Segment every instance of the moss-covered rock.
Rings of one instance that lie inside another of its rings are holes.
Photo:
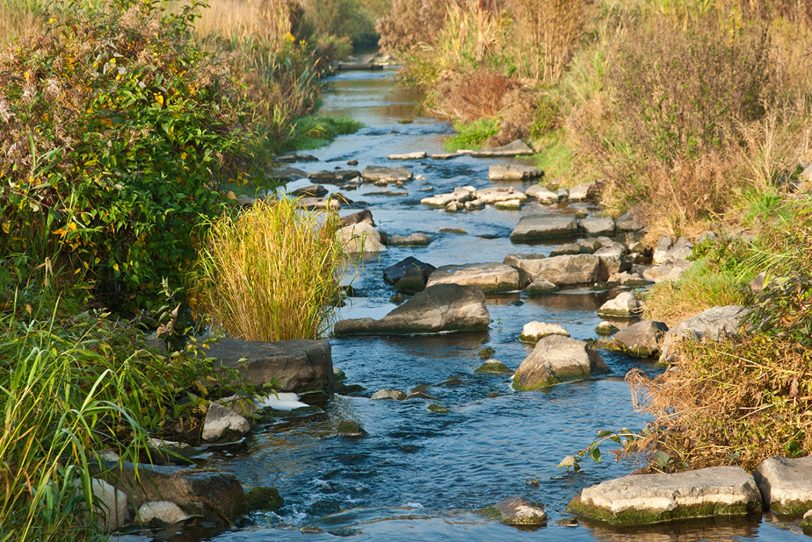
[[[494,520],[499,521],[507,525],[522,527],[540,527],[546,525],[547,521],[547,513],[541,505],[526,500],[521,498],[511,498],[500,502],[494,505],[481,510],[481,514],[485,517]]]
[[[433,413],[444,414],[449,412],[448,408],[441,405],[440,404],[432,403],[427,408],[429,411]]]
[[[503,363],[501,361],[494,359],[489,359],[475,370],[476,373],[485,374],[511,374],[513,371]]]
[[[243,507],[244,513],[248,513],[256,511],[275,511],[282,507],[284,502],[277,489],[269,487],[255,487],[245,494],[243,502]]]
[[[337,427],[337,433],[341,436],[354,438],[366,436],[366,432],[357,421],[351,420],[341,420]]]

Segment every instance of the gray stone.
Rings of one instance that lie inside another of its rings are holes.
[[[432,240],[428,235],[421,233],[413,233],[405,236],[401,235],[391,235],[388,240],[387,244],[390,246],[426,246],[430,244]]]
[[[222,525],[228,524],[241,514],[244,494],[242,487],[236,477],[232,474],[208,470],[187,469],[175,467],[140,464],[137,469],[130,462],[120,465],[108,464],[100,476],[125,493],[131,506],[137,510],[145,503],[155,501],[167,501],[175,503],[186,513],[193,516],[202,516],[207,520]]]
[[[295,204],[297,208],[309,210],[329,210],[336,211],[341,208],[341,203],[339,199],[335,198],[324,198],[304,197],[296,200]]]
[[[206,417],[203,424],[202,437],[204,441],[211,442],[228,439],[232,440],[250,432],[250,424],[247,419],[228,408],[226,408],[216,403],[210,403]]]
[[[274,179],[283,183],[293,182],[299,179],[305,178],[309,175],[304,171],[298,168],[292,167],[279,167],[281,168],[276,168],[271,171],[270,176]]]
[[[539,168],[532,166],[517,164],[496,164],[489,167],[488,179],[492,181],[520,181],[540,178],[545,173]]]
[[[678,281],[691,265],[690,262],[679,262],[679,263],[656,265],[643,270],[642,275],[644,279],[654,283],[666,282],[667,281],[673,282]]]
[[[413,176],[412,172],[407,169],[402,167],[368,166],[363,171],[362,176],[365,181],[372,182],[376,184],[402,183],[411,180]]]
[[[229,338],[223,338],[212,344],[206,353],[207,357],[214,358],[216,366],[228,369],[238,369],[241,376],[247,383],[260,388],[274,381],[278,392],[329,391],[333,382],[333,371],[330,342],[323,340],[297,340],[274,342],[247,341]]]
[[[521,218],[511,234],[510,239],[514,242],[522,242],[545,241],[554,240],[574,236],[577,232],[577,222],[574,217],[548,214],[529,214]]]
[[[393,400],[398,401],[405,400],[407,396],[406,393],[400,390],[388,389],[377,390],[371,397],[371,400]]]
[[[517,140],[503,146],[483,148],[475,151],[465,151],[464,154],[469,154],[474,157],[482,158],[503,157],[511,157],[527,155],[531,155],[535,153],[527,144],[519,140]]]
[[[646,286],[652,284],[652,282],[643,278],[640,274],[625,272],[614,273],[608,278],[608,283],[621,285],[636,288]]]
[[[714,307],[685,320],[669,330],[663,338],[660,361],[667,362],[671,357],[673,348],[679,341],[687,339],[700,341],[705,340],[717,341],[725,336],[736,334],[749,314],[749,310],[741,306],[731,305],[720,307]]]
[[[615,318],[631,318],[642,312],[642,307],[640,303],[636,298],[632,292],[622,292],[614,298],[608,301],[601,306],[598,311],[598,315],[602,317]]]
[[[609,371],[599,353],[585,342],[558,335],[549,335],[538,342],[533,350],[520,365],[513,377],[513,388],[519,391],[526,391],[549,387],[562,382],[587,378],[594,373]]]
[[[329,170],[321,171],[309,174],[308,177],[310,180],[327,184],[341,184],[361,176],[361,173],[357,170]]]
[[[467,186],[455,188],[454,192],[435,195],[421,199],[421,204],[436,207],[445,207],[452,203],[462,204],[475,199],[476,190],[474,187]]]
[[[360,223],[367,223],[368,225],[375,226],[374,220],[371,211],[365,208],[364,210],[354,213],[348,215],[341,218],[341,223],[343,227],[354,225]]]
[[[495,204],[518,201],[523,202],[529,198],[524,193],[511,187],[492,187],[475,191],[475,199],[480,201],[484,204]]]
[[[615,232],[615,223],[613,219],[609,217],[590,217],[579,220],[578,223],[579,229],[586,234],[595,236],[599,235],[612,234]]]
[[[594,255],[600,259],[603,271],[602,274],[607,280],[609,276],[629,269],[630,265],[626,258],[627,250],[623,243],[613,242],[607,246],[604,246],[595,251]]]
[[[91,478],[91,491],[94,502],[93,511],[98,520],[98,524],[100,529],[106,532],[118,530],[124,526],[129,518],[128,499],[127,495],[113,485],[102,479],[96,478]]]
[[[562,326],[558,324],[553,324],[536,321],[532,321],[524,325],[520,337],[520,341],[531,344],[535,344],[542,338],[552,335],[570,336],[569,332]]]
[[[573,202],[577,202],[595,199],[595,193],[598,186],[594,183],[583,183],[569,189],[568,199]]]
[[[584,239],[579,239],[577,242],[567,243],[554,247],[550,253],[551,257],[555,256],[566,255],[589,254],[593,254],[596,250],[595,244]]]
[[[545,258],[517,255],[506,258],[506,262],[520,271],[523,280],[527,277],[526,283],[538,280],[544,280],[560,286],[591,285],[602,280],[601,260],[596,255],[583,255],[570,255]]]
[[[523,204],[524,200],[520,199],[514,199],[510,200],[499,201],[494,204],[495,209],[508,210],[520,210]]]
[[[363,254],[383,252],[387,250],[382,241],[381,235],[379,231],[367,222],[358,222],[358,223],[343,227],[338,230],[336,234],[345,251],[350,254]]]
[[[420,261],[411,256],[385,269],[383,273],[385,282],[394,286],[400,291],[407,293],[415,293],[421,291],[425,288],[431,274],[435,271],[435,267],[429,264]]]
[[[598,335],[605,336],[610,336],[618,331],[618,327],[611,323],[605,321],[601,321],[596,327],[595,331]]]
[[[521,498],[512,498],[500,502],[493,506],[486,508],[483,512],[485,516],[499,521],[507,525],[521,527],[540,527],[547,524],[547,514],[543,507],[539,505]]]
[[[635,211],[630,211],[616,219],[616,226],[618,231],[625,232],[637,232],[645,229],[645,223]]]
[[[504,264],[494,263],[484,263],[482,264],[454,265],[441,267],[432,272],[428,280],[428,286],[440,284],[456,284],[475,287],[486,293],[494,293],[514,291],[519,290],[519,272],[514,268]]]
[[[767,459],[760,464],[755,473],[755,477],[762,495],[764,504],[774,513],[783,516],[798,517],[803,515],[812,508],[812,456],[793,459],[781,457],[774,457]]]
[[[339,436],[353,438],[364,437],[367,433],[362,427],[359,422],[352,420],[341,420],[337,427],[337,432]]]
[[[143,504],[139,507],[136,517],[137,522],[144,525],[158,524],[159,525],[172,525],[182,523],[193,517],[185,512],[176,504],[170,501],[151,501]]]
[[[328,190],[324,186],[316,184],[317,185],[308,185],[300,188],[291,193],[295,196],[299,197],[322,198],[328,194]]]
[[[557,292],[561,289],[552,282],[542,279],[538,279],[533,281],[525,287],[523,291],[529,296],[544,295]]]
[[[556,204],[559,200],[559,195],[539,185],[533,185],[524,192],[527,196],[536,200],[541,204],[548,205]]]
[[[419,160],[427,158],[427,153],[423,151],[418,151],[416,152],[389,154],[388,157],[389,160]]]
[[[480,210],[485,208],[485,204],[482,200],[477,199],[465,202],[464,206],[466,211]]]
[[[612,338],[611,345],[614,348],[634,357],[645,358],[649,358],[655,356],[659,353],[660,344],[664,335],[669,330],[665,323],[646,320],[634,324],[620,331]]]
[[[647,474],[626,476],[583,489],[580,495],[570,503],[568,510],[586,518],[599,520],[615,525],[629,526],[661,523],[675,520],[747,515],[761,511],[761,497],[753,477],[740,467],[715,467],[672,474]]]
[[[485,302],[484,294],[476,288],[451,284],[439,284],[426,288],[379,320],[368,318],[338,321],[335,326],[335,336],[360,335],[401,335],[458,331],[471,331],[486,330],[490,323],[490,318]]]

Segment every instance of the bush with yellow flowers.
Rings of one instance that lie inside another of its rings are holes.
[[[95,297],[112,308],[122,310],[153,306],[164,279],[177,286],[195,255],[193,245],[199,219],[221,213],[224,206],[221,182],[232,175],[232,165],[245,162],[252,136],[245,124],[249,108],[225,60],[196,46],[192,38],[194,20],[202,4],[195,0],[178,9],[156,0],[121,0],[94,8],[80,7],[78,2],[69,2],[50,18],[47,32],[34,41],[0,54],[0,257],[12,263],[19,282],[27,272],[45,267],[55,276],[88,285]]]

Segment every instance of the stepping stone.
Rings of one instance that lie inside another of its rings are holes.
[[[559,195],[539,185],[534,185],[526,189],[525,194],[529,197],[536,199],[540,203],[546,205],[551,205],[559,202]]]
[[[328,194],[328,190],[324,186],[316,184],[317,185],[308,185],[303,187],[296,190],[292,193],[294,196],[301,197],[320,198],[325,196]]]
[[[426,152],[413,152],[409,153],[392,154],[388,155],[388,160],[417,160],[424,159],[428,156]]]
[[[613,337],[609,344],[611,348],[626,353],[632,357],[643,358],[648,358],[656,356],[659,352],[661,342],[664,335],[669,329],[663,322],[658,322],[648,320],[639,322],[620,331]]]
[[[616,526],[636,526],[660,523],[676,520],[708,518],[726,516],[743,516],[760,512],[762,508],[761,496],[752,475],[738,467],[713,467],[674,474],[647,474],[626,476],[583,489],[580,496],[571,501],[567,510],[585,518],[602,521]]]
[[[543,338],[552,335],[559,335],[569,337],[570,335],[568,331],[562,326],[558,324],[550,324],[537,321],[533,321],[524,325],[519,340],[526,343],[535,344]]]
[[[568,198],[570,202],[579,202],[594,199],[594,195],[596,191],[597,187],[595,183],[584,183],[569,189]]]
[[[361,176],[361,173],[357,170],[344,170],[340,169],[338,170],[326,170],[312,173],[307,176],[311,180],[328,184],[340,184]]]
[[[385,282],[392,285],[401,292],[410,293],[415,293],[421,291],[425,288],[431,274],[435,271],[435,267],[431,265],[420,261],[411,256],[385,269],[383,273]]]
[[[519,290],[519,272],[511,266],[497,263],[486,263],[482,264],[454,265],[441,267],[432,272],[428,281],[428,286],[439,284],[456,284],[475,287],[485,293],[494,293],[507,292]]]
[[[535,179],[542,177],[544,173],[541,169],[533,166],[514,164],[496,164],[489,167],[488,179],[491,181],[521,181]]]
[[[481,158],[506,157],[513,157],[534,154],[534,150],[521,140],[517,140],[504,146],[485,148],[474,151],[459,151],[462,153],[469,154],[474,157]]]
[[[524,193],[511,187],[493,187],[475,191],[474,198],[485,204],[497,204],[501,202],[508,202],[517,200],[522,202],[527,200],[528,198]]]
[[[579,229],[588,235],[594,236],[612,234],[615,232],[615,223],[613,219],[609,217],[592,217],[579,220],[578,225]]]
[[[364,180],[378,184],[401,183],[411,180],[413,176],[412,172],[405,168],[400,167],[394,168],[379,166],[368,166],[363,171],[362,176]]]
[[[427,246],[433,241],[428,235],[420,233],[413,233],[406,236],[400,235],[390,235],[387,244],[390,246]]]
[[[538,241],[549,241],[574,236],[577,232],[577,222],[574,217],[545,214],[532,214],[526,215],[521,218],[511,234],[510,238],[513,243],[524,243]]]
[[[564,382],[589,378],[591,374],[607,372],[608,368],[598,352],[585,342],[560,335],[550,335],[539,340],[534,349],[520,365],[513,377],[513,387],[518,391],[530,391],[549,387]]]
[[[542,280],[552,283],[560,287],[570,286],[591,285],[602,281],[602,268],[600,259],[593,255],[576,255],[560,256],[545,258],[538,255],[514,255],[506,257],[505,262],[520,271],[521,277],[525,283]]]
[[[642,312],[642,307],[640,303],[631,292],[622,292],[614,298],[608,301],[601,306],[597,312],[599,316],[606,318],[632,318]]]
[[[760,464],[755,473],[755,477],[766,505],[774,513],[782,516],[797,517],[803,516],[806,512],[812,509],[812,455],[801,458],[793,459],[781,457],[775,457],[767,459]]]

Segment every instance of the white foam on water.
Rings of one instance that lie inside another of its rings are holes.
[[[271,394],[263,398],[256,399],[255,403],[258,408],[268,408],[281,411],[290,411],[301,408],[307,408],[309,405],[299,401],[299,396],[294,393],[279,393],[277,394]]]

